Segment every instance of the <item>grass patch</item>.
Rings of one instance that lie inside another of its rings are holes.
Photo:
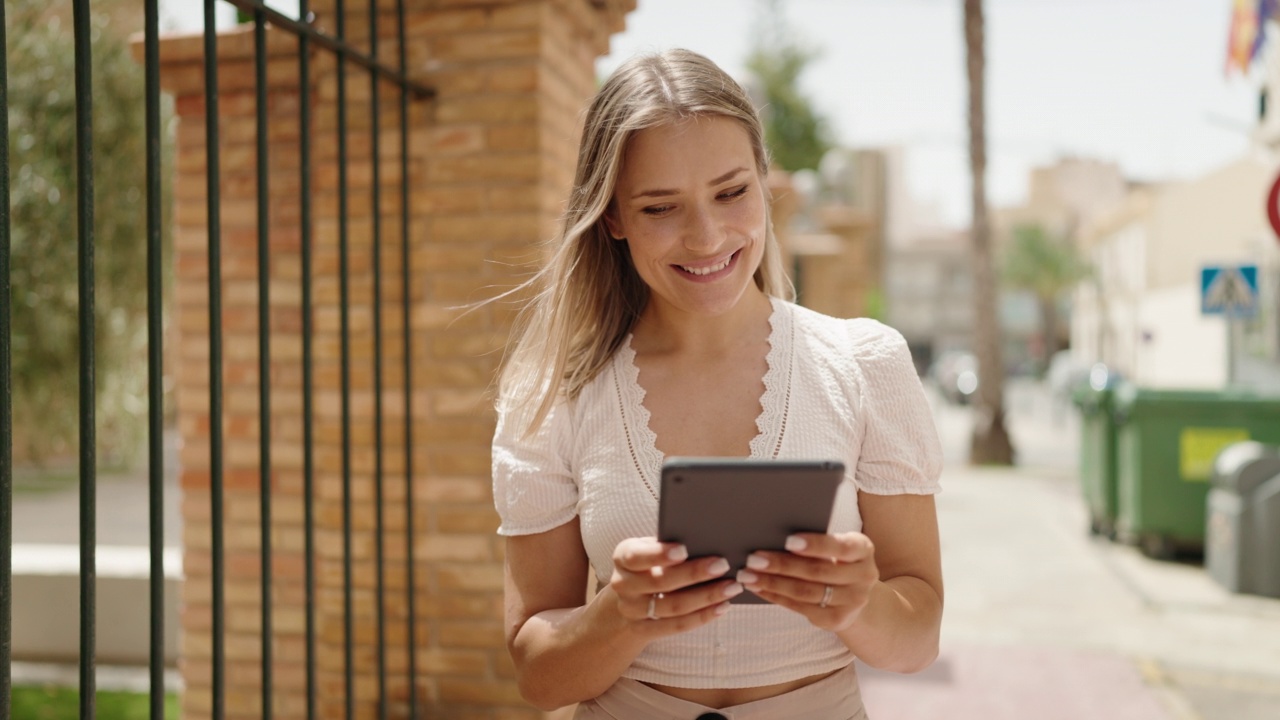
[[[74,467],[68,468],[15,468],[13,472],[13,488],[15,494],[27,494],[34,495],[50,493],[77,488],[79,480],[78,470]]]
[[[43,467],[16,467],[13,471],[13,490],[16,495],[36,496],[68,491],[78,491],[80,479],[78,466],[63,463]],[[95,480],[99,486],[118,481],[136,481],[145,482],[147,478],[145,468],[139,471],[127,472],[106,467],[99,467],[95,472]]]
[[[12,691],[11,720],[77,720],[79,716],[79,690],[55,686],[13,686]],[[101,720],[149,720],[149,696],[144,693],[100,691],[96,695],[96,719]],[[179,697],[169,692],[165,697],[165,719],[172,720],[179,718]]]

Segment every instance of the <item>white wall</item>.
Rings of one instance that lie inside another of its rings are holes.
[[[1148,286],[1152,288],[1177,287],[1189,282],[1198,282],[1200,268],[1206,265],[1228,265],[1257,261],[1255,237],[1270,234],[1265,212],[1267,190],[1275,172],[1275,162],[1259,153],[1252,153],[1209,174],[1189,182],[1172,185],[1160,191],[1152,210],[1152,227],[1147,249]]]
[[[1072,343],[1077,361],[1087,363],[1102,362],[1128,377],[1133,377],[1137,369],[1137,349],[1142,337],[1143,329],[1139,322],[1140,308],[1147,284],[1146,257],[1149,239],[1148,224],[1145,220],[1136,220],[1123,225],[1104,237],[1090,249],[1089,260],[1094,269],[1094,279],[1082,285],[1076,293],[1072,317]]]
[[[1155,388],[1217,389],[1226,385],[1228,378],[1227,362],[1228,358],[1226,323],[1223,319],[1200,315],[1200,290],[1198,282],[1150,291],[1140,301],[1138,317],[1140,338],[1137,345],[1136,365],[1129,377],[1140,385]]]
[[[1148,209],[1131,202],[1132,215],[1098,236],[1089,250],[1098,289],[1082,288],[1077,292],[1072,331],[1078,361],[1103,361],[1142,386],[1169,388],[1222,388],[1228,381],[1227,322],[1221,318],[1200,315],[1200,269],[1207,265],[1233,265],[1260,261],[1259,238],[1268,236],[1264,199],[1274,165],[1259,154],[1251,154],[1200,178],[1156,189]]]
[[[79,545],[16,544],[12,548],[12,590],[13,608],[11,650],[13,661],[74,664],[79,656]],[[95,570],[96,660],[107,665],[146,666],[150,658],[149,601],[150,558],[148,548],[97,545]],[[179,658],[179,600],[182,582],[182,555],[177,547],[164,550],[164,612],[166,665],[175,666]]]

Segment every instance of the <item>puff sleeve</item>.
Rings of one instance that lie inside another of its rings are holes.
[[[573,435],[570,402],[557,402],[536,432],[524,437],[532,412],[499,404],[497,425],[492,445],[492,470],[494,503],[502,522],[497,533],[507,536],[533,534],[547,531],[567,522],[577,515],[579,489],[572,468]]]
[[[856,423],[862,440],[854,478],[860,490],[873,494],[932,494],[940,491],[939,478],[942,467],[942,451],[932,413],[913,363],[905,340],[899,332],[876,321],[862,319],[849,322],[859,380],[859,406]]]

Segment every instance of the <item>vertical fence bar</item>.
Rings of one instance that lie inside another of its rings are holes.
[[[272,719],[272,550],[271,535],[272,513],[271,497],[272,479],[271,432],[270,311],[269,206],[269,164],[267,109],[267,76],[266,19],[262,10],[254,10],[254,27],[256,107],[257,231],[258,235],[259,308],[260,478],[261,646],[261,688],[262,698],[261,719]]]
[[[406,485],[405,509],[406,561],[408,660],[410,718],[418,718],[416,686],[416,621],[414,555],[414,509],[412,440],[413,436],[412,389],[412,353],[411,330],[409,198],[408,137],[408,88],[401,84],[399,95],[401,194],[400,200],[402,257],[401,273],[403,353],[405,479]],[[407,71],[407,62],[404,0],[396,0],[398,60],[399,71],[404,76]]]
[[[341,394],[342,474],[344,651],[345,687],[345,717],[349,720],[354,716],[354,643],[352,541],[352,470],[349,293],[348,179],[347,166],[348,155],[347,140],[346,73],[345,51],[340,48],[337,53],[337,101],[339,224]],[[336,38],[340,44],[345,42],[345,10],[343,0],[336,0]]]
[[[163,384],[161,171],[158,0],[146,0],[144,52],[145,97],[147,235],[148,363],[149,523],[150,569],[149,601],[150,613],[150,689],[149,704],[151,720],[163,720],[164,716],[164,515]]]
[[[380,135],[379,78],[377,73],[370,72],[371,109],[372,217],[373,326],[374,338],[374,373],[375,519],[376,609],[379,715],[380,720],[386,720],[388,713],[386,673],[384,580],[383,453],[382,355],[381,270],[381,250]],[[374,62],[378,62],[378,0],[368,0],[370,35],[369,53]]]
[[[300,217],[302,333],[303,417],[303,441],[304,461],[303,474],[305,605],[305,661],[307,718],[317,718],[317,707],[315,585],[314,501],[313,356],[312,286],[311,125],[310,50],[308,36],[303,33],[298,35],[299,51]],[[309,24],[314,20],[307,0],[299,0],[299,18]]]
[[[210,456],[212,627],[212,718],[222,720],[225,714],[225,653],[224,620],[225,598],[223,513],[222,343],[222,334],[220,248],[220,167],[216,16],[215,12],[216,0],[204,0],[204,55],[206,130],[209,322],[210,342]]]
[[[378,694],[384,699],[379,716],[386,718],[383,440],[381,295],[380,74],[391,72],[377,65],[377,0],[370,0],[370,55],[366,58],[345,44],[345,9],[337,0],[337,41],[316,34],[316,41],[335,52],[338,66],[339,234],[343,438],[344,651],[347,717],[354,715],[354,615],[352,589],[352,429],[348,167],[346,73],[348,59],[371,68],[372,190]],[[81,717],[93,717],[96,711],[95,655],[96,512],[95,335],[90,0],[72,0],[76,44],[79,318],[80,322]],[[163,297],[162,298],[161,159],[159,104],[158,0],[144,0],[145,30],[150,584],[150,713],[154,720],[164,717]],[[210,497],[212,548],[212,717],[221,720],[225,714],[224,430],[222,373],[220,156],[215,0],[203,0],[210,336]],[[255,79],[257,81],[263,718],[272,716],[269,172],[265,24],[271,10],[255,2]],[[303,301],[304,533],[306,563],[306,672],[308,717],[316,717],[318,683],[316,678],[310,35],[300,31],[301,259]],[[417,716],[408,186],[408,92],[403,0],[398,1],[410,716]],[[0,540],[11,547],[12,449],[8,205],[0,209]],[[10,696],[11,554],[0,556],[0,717],[7,717]],[[7,83],[0,77],[0,129],[7,142],[0,148],[0,192],[8,198]],[[315,17],[300,0],[300,22],[310,25]],[[0,52],[0,76],[8,71]],[[4,28],[0,28],[0,51],[5,47]]]
[[[0,718],[10,718],[11,693],[12,543],[12,422],[11,309],[10,264],[11,250],[9,184],[7,49],[6,18],[4,8],[0,3],[0,666]]]
[[[96,576],[96,522],[95,331],[93,154],[92,142],[91,29],[89,0],[75,0],[73,7],[75,66],[77,175],[79,320],[79,378],[80,572],[80,690],[79,707],[82,720],[94,718],[96,706],[95,664]]]

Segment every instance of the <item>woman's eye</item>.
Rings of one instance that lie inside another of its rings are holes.
[[[668,205],[661,205],[657,206],[652,206],[643,208],[642,212],[648,215],[655,216],[664,214],[672,209],[672,206]]]
[[[734,190],[723,193],[719,196],[720,199],[725,200],[731,200],[743,196],[747,191],[749,186],[745,185]]]

